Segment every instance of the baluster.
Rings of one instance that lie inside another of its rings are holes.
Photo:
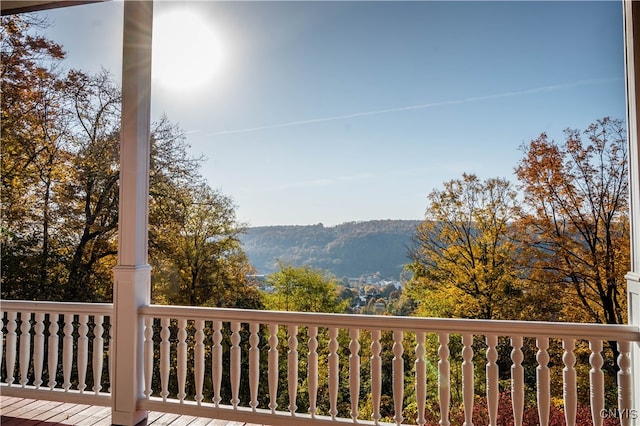
[[[426,366],[425,357],[426,353],[425,344],[425,332],[419,331],[421,332],[416,332],[416,343],[415,354],[416,358],[415,363],[415,372],[417,413],[417,417],[416,421],[418,426],[424,426],[426,423],[425,415],[426,401]]]
[[[498,368],[497,364],[498,354],[496,348],[498,339],[496,335],[487,335],[486,338],[487,347],[486,354],[487,361],[486,368],[486,387],[489,422],[491,426],[495,426],[497,421],[498,397],[499,393],[498,384]]]
[[[199,319],[195,321],[195,328],[196,330],[195,335],[194,358],[195,400],[200,406],[204,398],[203,395],[203,390],[205,366],[204,345],[204,320]]]
[[[338,347],[338,343],[337,339],[338,333],[338,328],[333,327],[329,329],[329,353],[328,357],[329,369],[329,387],[330,409],[329,413],[334,421],[338,412],[337,407],[337,402],[339,383],[339,358],[337,353]]]
[[[463,359],[462,368],[462,377],[463,381],[462,385],[464,414],[465,420],[463,426],[473,426],[472,418],[474,401],[474,376],[473,353],[472,345],[473,343],[473,334],[462,334],[462,341],[463,345],[462,354]]]
[[[630,342],[624,341],[619,341],[618,346],[619,354],[617,362],[619,367],[618,376],[618,411],[620,414],[620,420],[621,426],[630,426],[633,418],[632,403],[632,381],[633,377],[631,369],[631,346]]]
[[[212,366],[212,376],[214,391],[214,395],[213,402],[217,408],[222,400],[220,392],[221,392],[222,372],[222,344],[221,346],[222,338],[222,322],[216,319],[213,323],[214,330],[213,337]]]
[[[351,416],[353,421],[357,422],[359,412],[358,411],[358,405],[360,397],[360,358],[359,354],[360,346],[358,339],[359,339],[359,329],[354,328],[349,330],[350,339],[349,372],[349,383],[351,406]]]
[[[14,382],[15,365],[16,355],[16,350],[17,336],[16,332],[17,326],[16,320],[17,316],[17,312],[8,312],[7,317],[8,321],[7,326],[6,349],[6,361],[7,383],[10,387]]]
[[[161,320],[161,325],[160,362],[161,390],[161,395],[165,403],[169,394],[168,388],[169,384],[170,362],[170,331],[169,327],[171,319],[162,317]]]
[[[521,426],[522,424],[524,408],[524,370],[522,366],[522,362],[524,358],[521,348],[522,348],[523,340],[522,336],[513,336],[511,339],[512,352],[511,353],[512,364],[511,369],[511,384],[512,406],[514,418],[514,426]]]
[[[562,359],[565,366],[563,369],[563,395],[565,406],[565,418],[567,426],[575,426],[576,422],[577,408],[577,397],[576,372],[574,367],[576,362],[575,354],[573,352],[575,348],[575,339],[567,338],[563,340],[562,346],[564,350]]]
[[[178,392],[177,396],[181,404],[186,396],[186,385],[187,363],[187,342],[186,344],[187,333],[186,328],[187,324],[187,320],[181,317],[178,321],[178,333],[177,356],[177,364]]]
[[[36,389],[40,389],[40,385],[42,384],[42,376],[44,357],[44,328],[45,330],[44,321],[45,313],[35,313],[35,321],[34,332],[35,330],[34,341],[33,363],[34,371],[34,385]]]
[[[73,324],[74,314],[64,314],[64,325],[63,330],[64,334],[63,341],[63,388],[67,393],[71,386],[71,378],[73,355]]]
[[[382,381],[381,374],[381,367],[382,367],[380,355],[381,351],[381,346],[380,342],[381,332],[378,328],[371,332],[372,336],[371,351],[372,352],[371,359],[371,381],[372,403],[372,417],[376,425],[378,424],[381,417],[380,412],[381,390]]]
[[[109,383],[108,392],[111,393],[112,388],[113,368],[113,363],[114,363],[113,359],[114,357],[111,351],[112,347],[112,342],[113,342],[111,333],[112,329],[111,317],[109,325],[106,331],[106,336],[108,340],[109,353],[108,360],[108,373]]]
[[[392,363],[392,376],[393,388],[394,410],[394,419],[397,425],[401,425],[404,418],[402,414],[403,409],[404,387],[404,361],[402,357],[404,350],[402,343],[403,333],[401,330],[393,330],[393,349],[394,357]]]
[[[549,338],[540,336],[535,340],[538,348],[536,358],[538,365],[536,369],[537,391],[538,414],[539,416],[540,426],[549,426],[550,404],[550,374],[548,365],[550,358],[548,351],[549,345]]]
[[[78,333],[79,333],[77,345],[77,358],[78,380],[78,386],[77,388],[80,392],[82,394],[86,388],[86,374],[88,362],[88,339],[87,335],[88,331],[88,315],[79,315],[79,324]]]
[[[450,371],[449,354],[450,354],[448,345],[449,343],[449,333],[438,333],[438,339],[439,345],[438,354],[439,358],[438,365],[438,378],[439,398],[441,418],[439,424],[442,426],[450,426],[449,417],[450,393]]]
[[[277,407],[278,375],[279,366],[278,363],[278,339],[277,335],[278,329],[278,324],[269,324],[269,331],[270,335],[269,340],[268,363],[268,380],[270,400],[269,407],[274,414]]]
[[[299,328],[295,325],[288,325],[288,348],[289,346],[287,363],[288,369],[288,382],[289,404],[289,411],[294,416],[297,409],[296,401],[297,397],[298,373],[298,353],[297,348],[298,344],[297,333]]]
[[[259,376],[259,358],[260,354],[259,345],[259,330],[260,324],[254,321],[250,323],[250,333],[249,366],[250,388],[250,395],[251,399],[250,404],[254,412],[257,410],[258,404]]]
[[[590,378],[590,396],[592,420],[594,426],[602,426],[603,421],[604,397],[604,375],[601,369],[603,365],[603,358],[601,354],[603,347],[601,340],[589,340],[589,346],[591,353],[589,359],[591,367],[589,374]]]
[[[239,345],[241,340],[240,331],[240,322],[231,322],[231,328],[232,332],[231,339],[232,346],[230,350],[231,362],[231,369],[230,374],[232,395],[231,404],[236,410],[240,401],[239,396],[239,391],[241,367],[241,350]]]
[[[316,402],[317,404],[318,378],[318,352],[317,354],[318,342],[317,338],[318,332],[318,328],[315,326],[310,326],[308,330],[309,334],[308,349],[309,349],[308,362],[308,380],[309,404],[310,402],[309,411],[312,418],[314,418],[317,410]]]
[[[30,333],[31,327],[31,312],[21,312],[21,324],[20,328],[21,332],[19,341],[20,353],[20,385],[24,388],[28,382],[28,376],[30,363],[31,349],[31,337]]]
[[[104,315],[94,315],[94,324],[93,357],[93,376],[94,382],[93,391],[97,396],[102,388],[102,377],[104,353],[104,341],[103,337],[104,329],[103,325],[104,319]]]
[[[49,319],[50,323],[49,327],[48,348],[48,372],[49,378],[48,385],[51,390],[55,389],[58,363],[58,356],[59,338],[58,334],[59,328],[58,323],[59,315],[55,313],[49,313]]]
[[[152,392],[153,361],[154,356],[153,333],[153,317],[149,316],[144,316],[144,367],[145,387],[144,394],[146,399],[150,399]]]
[[[4,346],[3,348],[4,341],[4,334],[3,330],[4,326],[4,311],[0,310],[0,361],[3,354],[3,353]]]

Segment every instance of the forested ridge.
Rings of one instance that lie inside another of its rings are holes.
[[[257,273],[268,274],[278,270],[278,261],[299,266],[311,266],[315,268],[327,270],[337,277],[358,277],[364,274],[372,274],[378,272],[382,278],[397,279],[409,261],[408,248],[421,220],[372,220],[372,221],[350,222],[334,226],[325,226],[321,224],[302,226],[278,226],[250,227],[245,234],[241,236],[241,244]]]

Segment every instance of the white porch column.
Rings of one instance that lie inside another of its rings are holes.
[[[119,425],[134,425],[147,418],[147,411],[137,411],[137,399],[143,396],[143,325],[137,315],[138,307],[150,303],[150,268],[147,262],[150,126],[151,53],[153,2],[145,1],[124,1],[121,146],[118,265],[114,269],[114,299],[112,403],[112,423]]]
[[[640,3],[636,1],[624,0],[624,26],[626,63],[627,101],[627,114],[629,149],[630,204],[631,248],[631,271],[626,275],[627,285],[629,324],[640,325],[640,139],[639,128],[640,118],[638,106],[640,105],[640,81],[637,77],[640,73]],[[631,414],[633,425],[640,425],[640,381],[640,344],[636,343],[632,346],[633,401],[631,406],[635,411]]]

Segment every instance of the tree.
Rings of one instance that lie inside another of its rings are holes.
[[[267,282],[275,288],[274,292],[266,301],[267,307],[273,310],[308,312],[345,313],[349,302],[338,297],[338,291],[337,280],[328,274],[308,266],[296,267],[279,263],[279,271],[267,276]]]
[[[116,237],[118,222],[119,184],[120,90],[113,82],[108,72],[103,71],[93,76],[72,70],[67,76],[65,92],[69,100],[74,115],[69,136],[72,159],[69,171],[70,178],[65,189],[67,206],[66,219],[73,249],[68,266],[68,277],[65,289],[65,300],[87,301],[99,294],[105,299],[110,299],[111,267],[116,265],[114,257],[117,252]],[[102,269],[100,262],[108,262]]]
[[[239,236],[245,229],[236,222],[233,203],[230,198],[210,188],[204,183],[183,192],[182,220],[163,227],[164,233],[157,236],[159,243],[168,250],[163,253],[164,262],[157,276],[162,283],[164,274],[165,290],[169,302],[178,304],[244,307],[260,307],[257,290],[248,292],[246,275],[253,271],[240,245]],[[167,282],[166,277],[172,277]]]
[[[119,188],[120,89],[105,70],[93,76],[74,69],[65,75],[54,66],[63,56],[61,47],[53,42],[27,34],[31,24],[47,24],[24,17],[2,17],[2,149],[2,297],[13,298],[82,301],[111,301],[112,269],[116,261]],[[205,184],[200,174],[201,159],[188,156],[184,133],[164,117],[152,127],[150,169],[150,261],[153,265],[154,300],[222,306],[262,307],[257,290],[247,285],[246,274],[252,270],[237,238],[244,228],[237,223],[232,200]]]
[[[523,147],[524,157],[517,166],[516,172],[522,188],[527,209],[524,219],[524,234],[531,238],[531,280],[538,285],[551,287],[559,299],[564,301],[566,319],[619,325],[626,321],[626,283],[623,275],[630,269],[628,207],[628,170],[626,137],[623,123],[616,119],[604,118],[593,123],[583,132],[566,129],[564,143],[560,146],[543,134]]]
[[[3,291],[7,294],[17,294],[26,295],[30,298],[50,298],[55,295],[58,284],[64,280],[64,272],[60,266],[60,259],[62,255],[59,232],[60,216],[56,203],[57,187],[67,179],[64,172],[68,159],[65,147],[66,121],[67,111],[60,93],[63,83],[56,71],[56,66],[65,55],[59,45],[41,37],[27,34],[30,28],[45,26],[46,22],[32,16],[11,16],[2,18],[0,34],[1,54],[0,65],[2,100],[2,187],[0,191],[2,204],[2,239]]]
[[[418,227],[414,237],[414,245],[409,254],[412,261],[410,267],[415,275],[411,287],[413,292],[419,289],[423,296],[418,300],[424,300],[444,298],[449,300],[447,310],[438,314],[489,319],[504,319],[516,316],[518,300],[522,297],[520,273],[514,260],[520,250],[514,234],[513,222],[518,218],[519,209],[515,190],[506,179],[494,178],[482,182],[477,176],[464,174],[462,179],[455,179],[445,183],[443,189],[429,193],[430,204],[426,211],[425,221]]]

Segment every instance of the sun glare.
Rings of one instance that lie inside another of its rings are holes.
[[[153,19],[153,62],[152,67],[153,77],[162,85],[170,89],[181,90],[197,89],[213,79],[220,69],[221,61],[221,51],[218,38],[208,23],[199,16],[189,10],[170,11]]]

